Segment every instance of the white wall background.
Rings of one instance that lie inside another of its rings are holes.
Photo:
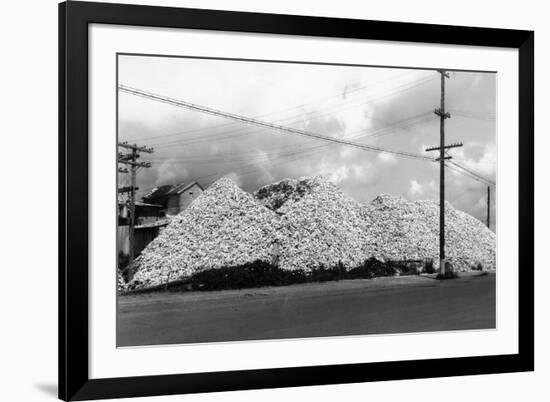
[[[0,246],[0,276],[2,283],[0,294],[0,384],[0,399],[8,401],[38,401],[55,400],[57,373],[57,1],[29,0],[22,2],[2,2],[0,85],[1,134],[0,207],[4,210]],[[312,400],[321,401],[358,400],[457,401],[471,400],[526,401],[546,401],[549,393],[545,381],[550,375],[550,326],[547,309],[550,304],[549,293],[546,288],[550,278],[544,253],[548,234],[544,229],[549,217],[545,202],[550,193],[544,177],[548,172],[544,153],[549,144],[550,123],[544,118],[550,103],[543,95],[542,89],[549,88],[550,57],[547,50],[550,45],[550,34],[545,3],[533,0],[514,2],[467,0],[443,3],[435,0],[392,0],[373,2],[346,0],[323,2],[312,0],[282,0],[261,2],[250,0],[188,0],[136,1],[149,4],[354,18],[529,29],[536,30],[536,170],[536,232],[536,304],[536,319],[537,353],[535,373],[497,375],[360,384],[178,396],[135,400],[182,401],[249,401]]]

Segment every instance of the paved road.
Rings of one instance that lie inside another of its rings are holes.
[[[359,280],[289,286],[285,287],[211,292],[156,293],[119,297],[118,328],[118,345],[123,346],[291,338],[449,330],[495,328],[495,274],[482,276],[467,276],[455,280],[441,281],[423,277],[381,278],[374,280]]]

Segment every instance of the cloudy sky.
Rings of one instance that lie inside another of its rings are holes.
[[[425,147],[439,145],[439,120],[433,112],[440,102],[440,76],[436,71],[404,69],[297,64],[265,62],[134,56],[119,56],[119,83],[147,91],[220,110],[315,133],[387,149],[426,156]],[[411,199],[438,199],[439,169],[436,163],[354,148],[234,121],[119,92],[119,140],[154,147],[154,154],[142,154],[140,161],[152,161],[152,168],[139,170],[137,184],[141,193],[155,186],[197,180],[204,188],[220,177],[228,176],[250,193],[263,185],[283,179],[322,174],[328,176],[346,193],[360,202],[369,202],[379,193],[387,193]],[[496,181],[496,75],[490,73],[454,72],[446,82],[446,108],[453,117],[446,121],[447,143],[462,141],[465,146],[451,150],[453,161],[492,181]],[[487,185],[453,169],[447,169],[447,201],[485,222]],[[128,175],[120,174],[119,181],[123,186],[128,182]],[[494,202],[491,215],[494,222]]]

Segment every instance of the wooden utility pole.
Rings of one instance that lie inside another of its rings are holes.
[[[448,112],[445,112],[445,79],[449,78],[449,74],[443,70],[437,70],[441,75],[441,91],[440,108],[434,110],[434,113],[440,117],[440,145],[437,147],[432,147],[425,150],[428,151],[439,151],[439,156],[435,161],[439,161],[440,167],[440,221],[439,225],[440,227],[439,246],[440,272],[442,276],[446,276],[445,265],[445,160],[451,159],[451,156],[446,155],[446,150],[452,148],[461,147],[463,143],[458,143],[449,145],[445,145],[445,119],[452,117]]]
[[[490,228],[491,222],[491,187],[487,186],[487,227]]]
[[[130,211],[129,240],[129,266],[131,270],[133,266],[133,262],[135,255],[135,238],[134,234],[135,228],[135,221],[136,217],[135,210],[135,191],[136,183],[137,167],[134,165],[130,165],[130,175],[131,179],[130,188],[130,206],[129,213]],[[131,150],[131,155],[132,157],[131,161],[135,163],[138,156],[136,149],[135,148]]]
[[[128,205],[129,213],[129,263],[128,265],[131,271],[135,255],[135,248],[134,231],[136,218],[135,215],[135,194],[137,189],[136,184],[137,169],[141,167],[150,168],[152,163],[148,162],[136,162],[140,155],[138,152],[153,153],[153,148],[141,147],[135,144],[131,145],[125,142],[123,143],[119,143],[118,146],[124,148],[129,151],[128,154],[118,153],[118,162],[129,166],[129,171],[131,179],[131,183],[130,186],[118,189],[119,194],[125,192],[129,193]],[[117,170],[128,172],[128,168],[120,168]]]

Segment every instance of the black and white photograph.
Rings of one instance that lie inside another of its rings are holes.
[[[118,299],[117,346],[131,346],[484,329],[495,328],[496,236],[496,95],[497,73],[490,72],[338,65],[118,54],[118,228]]]
[[[156,345],[488,329],[496,328],[496,166],[496,90],[498,77],[495,72],[316,64],[291,62],[118,54],[117,59],[118,134],[117,247],[118,272],[117,341],[118,347]]]

